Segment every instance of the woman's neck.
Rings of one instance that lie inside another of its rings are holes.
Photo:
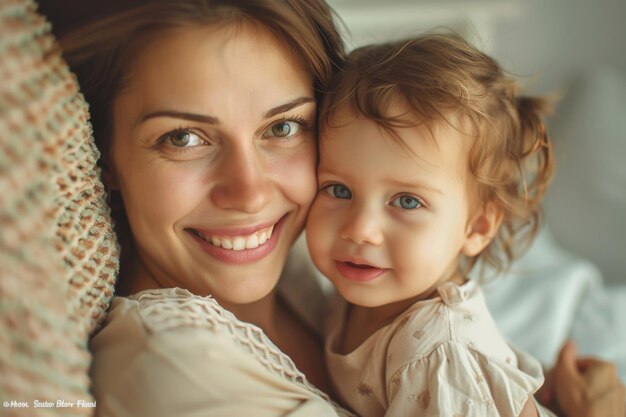
[[[235,315],[239,320],[253,324],[261,328],[270,338],[277,333],[277,304],[276,291],[273,290],[263,298],[254,302],[246,304],[242,304],[230,303],[218,297],[215,297],[218,302],[221,306]],[[139,258],[136,255],[131,261],[122,265],[116,287],[116,295],[128,296],[147,289],[160,288],[167,287],[167,285],[156,281],[153,277],[142,264]]]
[[[276,291],[274,290],[261,299],[251,303],[245,304],[239,304],[231,303],[221,300],[217,300],[221,306],[232,313],[241,321],[253,324],[261,328],[271,340],[275,340],[275,336],[279,335],[278,316],[279,312],[278,307]]]

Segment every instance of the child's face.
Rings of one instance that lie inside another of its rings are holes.
[[[373,307],[429,295],[438,284],[451,278],[458,278],[458,262],[471,232],[468,223],[467,153],[471,139],[446,124],[434,128],[435,142],[425,126],[396,130],[408,149],[373,122],[344,109],[337,114],[332,127],[323,128],[320,140],[320,160],[318,170],[319,191],[308,218],[307,239],[312,258],[317,266],[335,285],[344,298],[354,304]]]

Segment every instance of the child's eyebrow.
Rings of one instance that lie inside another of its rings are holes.
[[[411,182],[398,180],[396,179],[390,178],[385,180],[386,181],[400,188],[418,188],[428,190],[428,191],[442,195],[444,194],[443,191],[435,187],[426,184],[422,182],[416,181]]]
[[[426,184],[426,183],[418,181],[411,181],[413,182],[399,180],[394,178],[383,178],[382,181],[388,183],[398,188],[409,189],[423,189],[440,195],[444,195],[444,192],[438,188]],[[336,177],[341,178],[345,176],[340,173],[336,172],[331,168],[324,167],[317,171],[319,176],[325,176]]]

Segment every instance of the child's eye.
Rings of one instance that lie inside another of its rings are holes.
[[[270,126],[267,130],[263,132],[262,137],[265,138],[277,137],[278,138],[288,138],[294,136],[299,133],[300,129],[302,128],[302,124],[296,121],[281,121]]]
[[[341,184],[332,184],[323,188],[323,190],[334,198],[341,199],[352,199],[352,194],[349,188]]]
[[[159,141],[167,144],[177,148],[188,148],[201,145],[206,142],[197,134],[189,130],[184,129],[180,129],[170,132],[169,132],[159,138]]]
[[[403,195],[396,198],[392,201],[392,205],[404,209],[410,210],[419,208],[423,206],[422,202],[419,198],[409,195]]]

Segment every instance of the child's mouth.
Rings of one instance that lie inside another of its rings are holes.
[[[373,280],[389,270],[366,264],[359,264],[347,261],[336,261],[335,264],[340,274],[348,280],[359,283],[365,283]]]
[[[376,268],[372,266],[365,264],[358,264],[350,262],[345,262],[345,264],[351,267],[361,269],[367,269]]]

